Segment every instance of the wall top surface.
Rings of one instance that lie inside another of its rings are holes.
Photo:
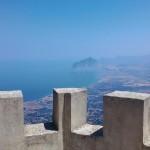
[[[18,90],[19,91],[0,91],[0,99],[2,99],[7,98],[5,99],[9,98],[12,98],[23,97],[22,92]]]
[[[88,91],[87,90],[83,88],[58,88],[53,90],[58,93],[73,93],[86,91],[84,92]]]
[[[123,91],[117,91],[110,93],[105,95],[105,96],[114,97],[123,98],[132,99],[143,100],[147,100],[145,99],[150,98],[150,94],[140,93],[133,92]],[[119,99],[122,100],[124,99]]]

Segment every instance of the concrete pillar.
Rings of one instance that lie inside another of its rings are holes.
[[[119,150],[142,150],[143,144],[143,124],[144,108],[144,104],[147,99],[149,99],[150,94],[145,94],[130,92],[121,92],[118,91],[111,93],[104,96],[104,135],[106,143],[107,150],[112,150],[110,149]]]
[[[144,122],[143,129],[143,143],[145,146],[146,148],[147,146],[147,150],[149,148],[150,150],[150,97],[148,98],[144,101],[144,120],[143,124]]]
[[[25,149],[24,144],[24,126],[23,107],[23,100],[22,93],[19,91],[3,92],[1,90],[0,95],[0,149],[3,150],[23,150]]]
[[[86,123],[87,109],[87,96],[86,91],[85,89],[69,88],[67,89],[55,89],[53,93],[54,98],[53,107],[54,107],[53,111],[53,120],[59,131],[60,150],[71,150],[69,149],[71,146],[71,130],[72,130],[81,126]]]

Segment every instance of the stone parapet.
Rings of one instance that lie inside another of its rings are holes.
[[[86,89],[74,88],[65,88],[61,89],[54,89],[53,96],[53,122],[51,123],[40,124],[24,125],[23,120],[24,120],[23,111],[23,97],[21,91],[10,91],[0,92],[0,150],[150,150],[150,94],[137,93],[131,92],[121,91],[117,91],[104,95],[104,127],[100,125],[91,125],[86,122],[87,116],[87,96]]]

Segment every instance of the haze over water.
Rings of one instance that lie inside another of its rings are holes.
[[[18,89],[23,91],[24,98],[25,102],[27,100],[32,100],[40,98],[51,94],[53,88],[68,87],[86,87],[92,83],[96,81],[97,77],[95,73],[93,72],[74,72],[72,68],[72,63],[70,62],[60,61],[44,61],[40,62],[36,61],[18,61],[14,62],[6,62],[0,63],[0,68],[1,72],[0,77],[0,90],[18,90]]]
[[[69,0],[57,0],[53,1],[49,0],[27,0],[23,1],[19,0],[1,0],[0,3],[0,90],[11,90],[20,89],[23,91],[25,100],[36,99],[42,97],[51,93],[52,88],[57,87],[76,87],[87,86],[96,81],[98,75],[89,72],[89,73],[78,74],[73,72],[71,68],[72,63],[90,56],[91,57],[98,59],[102,57],[131,56],[135,56],[146,55],[150,53],[150,46],[149,42],[150,36],[150,0],[127,0],[123,1],[119,0],[107,0],[103,1],[99,0],[77,0],[73,1]]]

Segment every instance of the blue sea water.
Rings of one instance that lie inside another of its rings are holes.
[[[72,67],[72,62],[66,61],[14,61],[6,62],[2,61],[4,62],[0,62],[0,90],[22,90],[24,97],[24,101],[32,100],[40,98],[47,95],[51,94],[53,88],[72,87],[86,87],[88,86],[97,80],[97,75],[93,72],[74,72],[73,68]]]

